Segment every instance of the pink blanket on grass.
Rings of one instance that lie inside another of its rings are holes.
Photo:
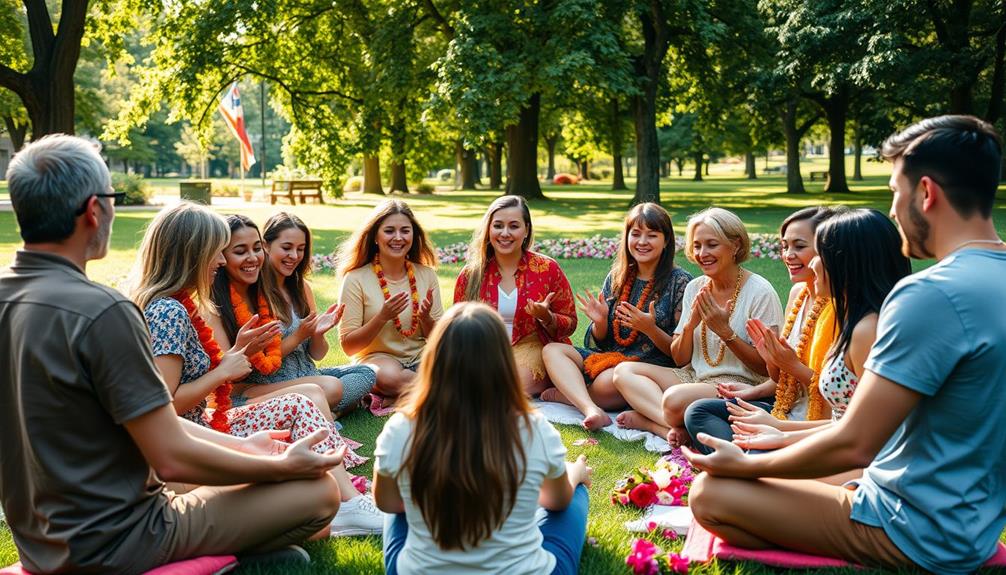
[[[859,566],[843,560],[779,549],[767,550],[751,550],[733,546],[712,534],[697,523],[693,521],[686,538],[682,555],[691,561],[705,563],[713,559],[756,562],[775,567],[816,569],[821,568],[846,568]],[[985,567],[1006,568],[1006,546],[999,542],[996,553],[985,563]]]
[[[234,555],[225,556],[207,556],[184,560],[159,567],[145,573],[145,575],[219,575],[230,571],[236,567],[238,562]],[[0,569],[0,575],[31,575],[28,571],[24,570],[22,564],[18,562],[8,567]]]

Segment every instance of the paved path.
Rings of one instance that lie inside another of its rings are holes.
[[[150,205],[136,206],[116,206],[116,212],[122,212],[141,211],[158,210],[163,207],[174,205],[180,202],[179,195],[155,195],[151,200]],[[265,207],[270,205],[268,201],[257,201],[247,202],[239,197],[213,197],[212,202],[213,207],[236,208],[258,208]],[[0,198],[0,212],[9,212],[13,211],[12,205],[9,198]]]

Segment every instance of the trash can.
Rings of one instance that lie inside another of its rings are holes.
[[[180,199],[210,205],[211,203],[211,182],[204,180],[188,180],[180,182]]]

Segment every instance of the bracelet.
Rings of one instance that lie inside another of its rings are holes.
[[[730,337],[726,339],[721,340],[724,344],[728,344],[734,342],[737,338],[738,337],[736,332],[734,331]]]

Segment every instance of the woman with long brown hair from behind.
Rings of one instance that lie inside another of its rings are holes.
[[[566,450],[557,431],[540,414],[532,410],[522,389],[504,325],[498,313],[482,303],[464,303],[453,306],[435,327],[423,355],[419,376],[399,412],[386,423],[375,448],[374,492],[377,505],[388,514],[385,525],[384,555],[387,574],[428,573],[432,572],[524,574],[553,573],[576,574],[585,533],[591,470],[582,455],[575,463],[565,463]],[[539,503],[548,511],[543,520],[535,521]]]

